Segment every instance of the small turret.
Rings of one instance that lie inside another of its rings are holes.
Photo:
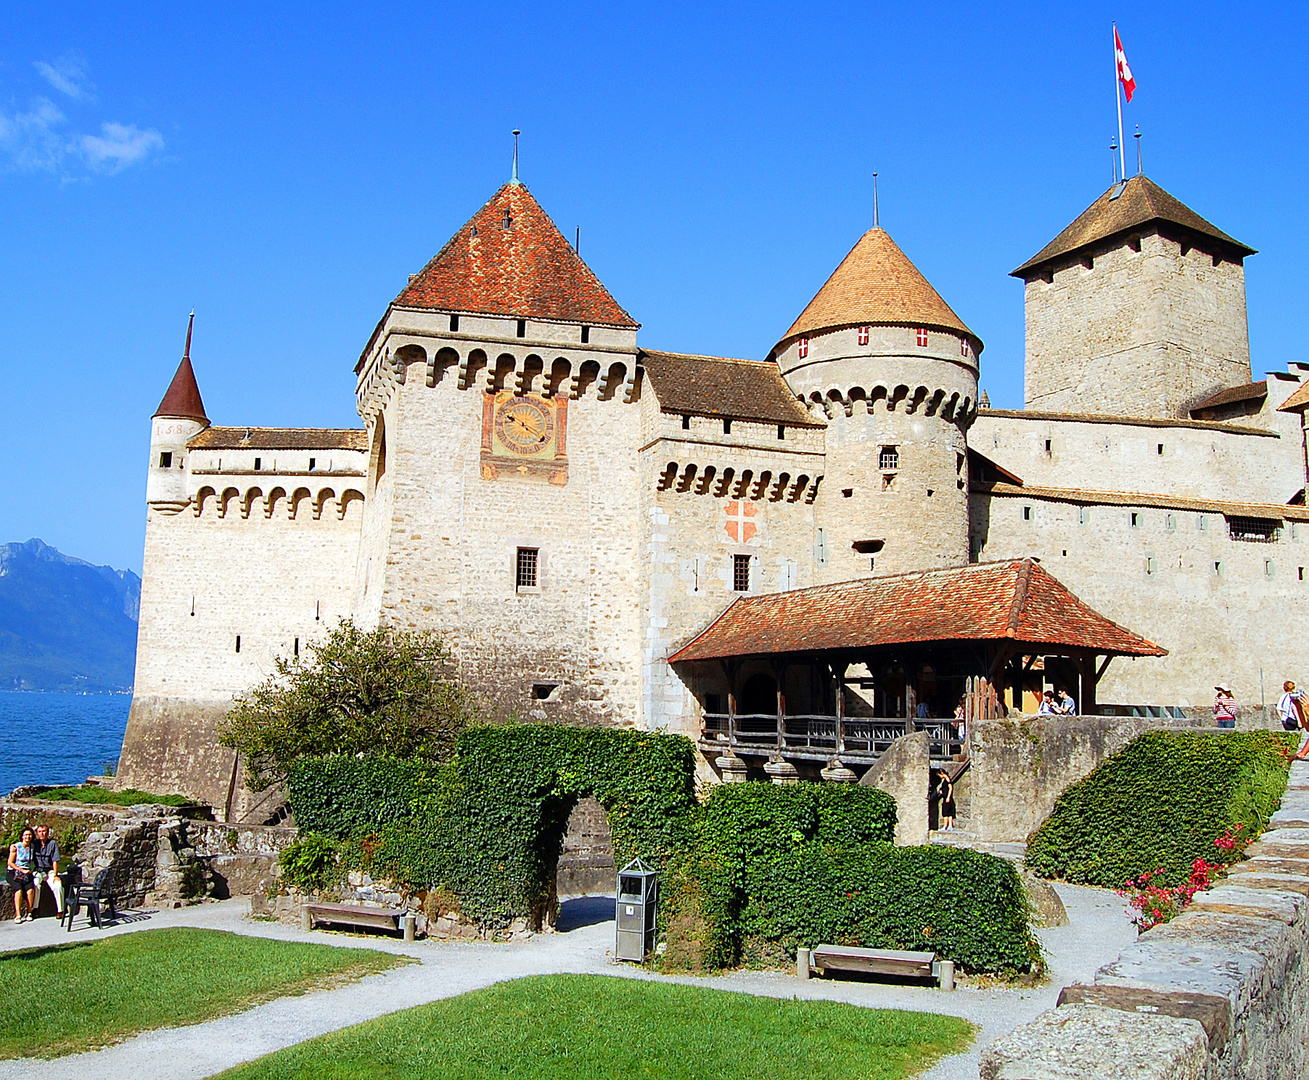
[[[817,579],[831,581],[966,563],[968,517],[965,432],[976,411],[979,338],[962,322],[883,229],[877,226],[865,233],[771,353],[795,394],[828,419],[826,469],[817,508],[821,558]]]
[[[185,461],[186,443],[209,425],[189,355],[194,317],[193,311],[189,319],[183,358],[152,420],[151,443],[151,457],[147,481],[147,502],[153,507],[166,513],[178,513],[187,503]]]

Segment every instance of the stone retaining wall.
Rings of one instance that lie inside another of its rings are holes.
[[[1270,1080],[1295,1080],[1309,1072],[1309,1043],[1303,1033],[1309,1008],[1309,802],[1309,763],[1292,766],[1291,783],[1270,828],[1217,887],[1199,894],[1181,916],[1140,936],[1116,961],[1099,969],[1092,984],[1065,987],[1058,1006],[982,1051],[980,1075],[985,1080],[1082,1080],[1136,1078],[1147,1080],[1235,1080],[1256,1076]]]

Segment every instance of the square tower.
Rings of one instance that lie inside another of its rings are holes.
[[[1188,417],[1190,407],[1218,391],[1251,382],[1243,261],[1254,250],[1229,237],[1141,174],[1113,186],[1037,255],[1012,273],[1025,281],[1026,337],[1025,399],[1028,410],[1156,417]]]

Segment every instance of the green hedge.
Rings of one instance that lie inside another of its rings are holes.
[[[1296,737],[1269,731],[1214,733],[1155,731],[1142,736],[1061,795],[1053,810],[1029,841],[1025,863],[1044,877],[1114,888],[1148,871],[1163,867],[1167,884],[1174,885],[1186,879],[1197,856],[1214,862],[1218,854],[1213,840],[1232,826],[1244,823],[1250,835],[1261,831],[1277,806],[1287,782],[1286,748],[1295,746]]]
[[[462,913],[491,929],[507,926],[514,918],[533,915],[552,899],[557,861],[568,816],[580,797],[595,796],[606,809],[619,865],[638,855],[660,867],[685,840],[694,808],[692,744],[684,737],[645,732],[538,725],[472,728],[461,735],[455,760],[439,769],[379,758],[328,758],[299,762],[287,780],[292,809],[299,827],[347,841],[345,860],[413,888],[442,887],[456,896]]]
[[[1028,972],[1041,954],[1029,929],[1026,899],[1015,866],[992,856],[962,849],[927,847],[897,848],[892,845],[896,818],[894,800],[874,787],[814,784],[779,787],[761,782],[717,787],[706,801],[694,844],[672,868],[663,922],[675,965],[706,969],[733,966],[745,956],[773,963],[794,958],[795,948],[831,944],[932,951],[955,962],[963,971],[1007,973]]]

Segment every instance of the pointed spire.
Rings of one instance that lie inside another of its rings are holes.
[[[208,425],[209,421],[204,408],[189,355],[194,317],[194,310],[189,318],[183,357],[171,382],[154,416],[161,417],[198,420]]]
[[[878,198],[878,174],[875,170],[873,174],[873,229],[880,229]]]
[[[514,137],[514,146],[512,171],[510,183],[516,186],[520,184],[518,168],[518,141],[521,133],[519,129],[514,129],[512,133]]]

